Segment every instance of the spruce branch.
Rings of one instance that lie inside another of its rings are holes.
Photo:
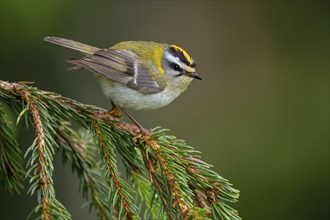
[[[185,217],[188,211],[188,207],[192,207],[191,195],[186,195],[187,193],[191,193],[187,186],[186,177],[181,173],[184,171],[181,166],[176,166],[175,163],[169,164],[172,162],[174,162],[170,152],[168,152],[166,147],[161,149],[161,146],[155,140],[149,139],[149,136],[144,138],[145,147],[150,147],[150,150],[154,153],[156,161],[158,161],[159,168],[157,173],[155,174],[156,170],[151,163],[149,158],[147,156],[146,152],[142,153],[145,161],[147,161],[148,165],[147,167],[151,176],[151,178],[156,185],[160,185],[157,181],[160,177],[158,176],[162,176],[161,180],[162,179],[166,179],[165,185],[169,190],[170,194],[162,196],[165,198],[168,197],[164,205],[167,206],[167,200],[172,201],[171,203],[173,208],[167,213],[171,216],[168,217],[171,219],[177,218],[178,215]],[[158,187],[159,192],[164,193],[162,188]],[[166,154],[163,150],[167,151]]]
[[[92,125],[96,133],[96,136],[99,142],[101,148],[101,152],[104,160],[102,160],[104,168],[103,167],[105,177],[111,178],[113,185],[111,188],[113,187],[117,188],[112,192],[114,193],[109,200],[113,200],[114,202],[112,206],[113,209],[117,208],[117,218],[121,219],[125,216],[121,216],[122,211],[121,208],[116,207],[118,202],[122,203],[122,206],[118,206],[124,208],[126,214],[126,218],[130,220],[133,219],[134,215],[131,209],[135,209],[135,206],[131,207],[132,202],[130,201],[130,197],[129,195],[134,193],[129,188],[127,184],[119,177],[117,168],[116,167],[115,155],[113,146],[114,144],[111,139],[111,135],[106,135],[112,133],[111,128],[107,125],[100,122],[94,122]],[[103,125],[103,129],[99,128]],[[114,198],[118,198],[117,202]],[[103,132],[107,130],[109,132]]]
[[[52,181],[50,176],[52,172],[52,169],[49,169],[48,164],[49,166],[52,162],[51,160],[47,160],[45,153],[46,149],[46,139],[44,131],[44,127],[42,123],[42,119],[35,102],[30,98],[29,94],[26,90],[22,90],[15,87],[16,92],[20,95],[27,104],[27,107],[30,111],[31,116],[35,127],[36,137],[36,143],[31,146],[31,151],[34,152],[37,148],[37,158],[31,160],[31,163],[37,162],[35,167],[33,166],[39,174],[35,180],[41,189],[42,218],[47,220],[50,219],[49,206],[49,195],[48,191],[52,184]],[[50,156],[51,154],[47,155]],[[51,157],[48,158],[52,159]]]
[[[47,220],[52,219],[55,217],[63,219],[70,219],[71,217],[65,208],[56,200],[52,177],[53,169],[53,159],[54,151],[53,147],[56,146],[55,142],[50,133],[53,130],[49,123],[52,119],[50,115],[48,114],[45,106],[38,102],[29,90],[25,90],[18,86],[14,85],[13,89],[22,99],[25,102],[30,114],[35,130],[36,139],[25,154],[31,153],[28,163],[29,168],[26,175],[31,176],[30,181],[31,185],[29,191],[32,195],[37,189],[40,194],[40,198],[39,205],[36,207],[35,212],[41,211],[41,215],[40,218]]]
[[[21,188],[24,173],[30,180],[29,194],[38,193],[38,203],[32,213],[39,219],[71,219],[71,216],[60,202],[56,199],[52,176],[53,170],[53,155],[58,152],[62,152],[62,159],[65,165],[71,164],[72,169],[80,179],[80,189],[84,198],[88,201],[89,207],[95,209],[99,219],[210,219],[235,220],[240,219],[237,212],[226,203],[237,202],[239,193],[228,181],[212,170],[212,166],[202,161],[198,152],[181,140],[167,134],[167,130],[157,128],[153,129],[151,136],[139,134],[139,130],[136,126],[119,120],[97,107],[83,104],[52,92],[43,91],[24,83],[11,83],[0,80],[0,99],[17,113],[17,122],[23,119],[26,125],[33,125],[35,132],[35,140],[25,154],[27,160],[27,172],[23,168],[23,160],[16,140],[5,119],[3,111],[0,107],[0,144],[0,173],[5,186],[9,186],[16,191]],[[119,173],[117,162],[118,158],[122,160],[126,172],[128,183]]]

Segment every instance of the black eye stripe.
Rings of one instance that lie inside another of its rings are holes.
[[[171,65],[174,70],[179,72],[183,72],[183,69],[177,64],[176,63],[172,63]]]

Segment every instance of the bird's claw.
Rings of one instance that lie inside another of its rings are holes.
[[[122,119],[123,118],[123,114],[119,109],[115,107],[116,108],[113,108],[105,113],[106,114],[108,114],[119,119]]]

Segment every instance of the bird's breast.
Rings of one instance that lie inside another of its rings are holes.
[[[181,94],[184,90],[177,88],[172,88],[171,86],[167,86],[165,89],[160,92],[153,94],[143,94],[136,90],[134,90],[122,84],[115,82],[111,80],[101,78],[100,81],[101,87],[105,95],[114,102],[121,107],[137,110],[152,110],[164,107],[170,103]]]

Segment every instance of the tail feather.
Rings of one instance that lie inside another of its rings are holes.
[[[75,50],[79,51],[85,54],[91,55],[95,53],[97,51],[101,49],[99,48],[82,43],[72,40],[52,36],[48,36],[44,38],[44,41],[48,42],[62,46]]]

